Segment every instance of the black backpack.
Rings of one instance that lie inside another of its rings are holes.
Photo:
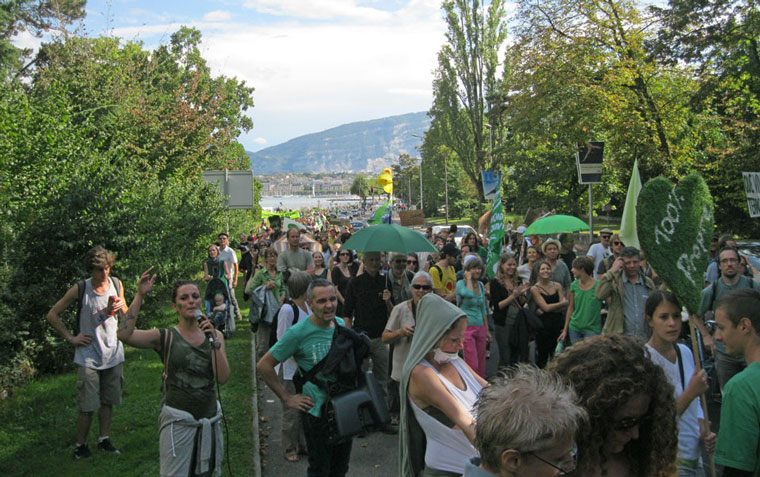
[[[282,311],[283,307],[280,307],[277,313],[273,319],[271,325],[269,337],[269,350],[276,344],[278,340],[277,335],[278,319],[279,315]],[[299,307],[291,300],[289,299],[283,304],[288,304],[292,307],[293,311],[293,321],[291,326],[296,324],[298,322],[300,311]]]

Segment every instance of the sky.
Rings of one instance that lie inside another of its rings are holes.
[[[255,88],[253,95],[254,107],[248,111],[254,123],[253,129],[238,138],[247,150],[256,151],[305,134],[317,132],[346,123],[428,110],[432,100],[432,84],[437,54],[445,39],[445,24],[438,0],[220,0],[196,1],[88,0],[82,29],[87,36],[109,35],[142,42],[147,50],[168,42],[170,35],[182,25],[195,27],[202,32],[202,53],[215,75],[234,77]],[[22,35],[17,42],[25,46],[35,41]]]

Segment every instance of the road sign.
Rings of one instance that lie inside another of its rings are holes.
[[[579,184],[591,184],[602,183],[602,167],[604,147],[604,142],[590,142],[586,144],[577,145],[577,150],[576,161],[579,179]]]
[[[205,181],[217,185],[221,194],[227,198],[226,204],[229,209],[252,209],[254,205],[253,178],[253,170],[247,170],[239,171],[223,170],[221,171],[203,171],[203,177]]]

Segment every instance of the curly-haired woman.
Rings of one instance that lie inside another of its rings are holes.
[[[632,338],[616,335],[594,337],[576,344],[553,360],[546,369],[565,378],[576,389],[581,405],[588,411],[589,423],[578,432],[577,439],[579,459],[577,469],[572,475],[582,476],[649,477],[675,475],[678,438],[675,400],[672,387],[668,382],[662,369],[649,359],[643,346]]]

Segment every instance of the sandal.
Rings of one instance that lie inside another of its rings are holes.
[[[296,450],[290,450],[285,453],[285,459],[290,462],[298,462],[300,459]]]

